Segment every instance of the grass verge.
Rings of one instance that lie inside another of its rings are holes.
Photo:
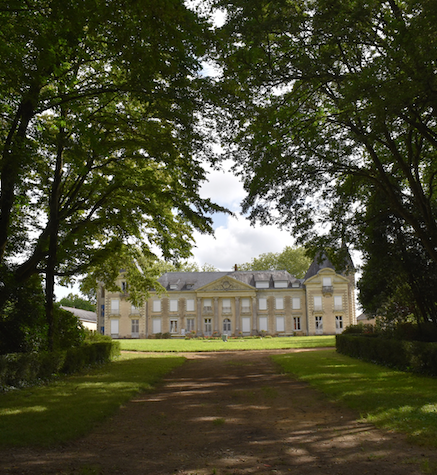
[[[121,350],[151,352],[195,352],[218,351],[257,350],[279,349],[300,348],[335,347],[335,336],[310,336],[308,337],[293,337],[261,338],[257,339],[253,338],[234,338],[224,342],[220,339],[191,339],[187,340],[183,339],[143,339],[119,340],[120,344]]]
[[[89,432],[97,423],[106,419],[136,394],[142,391],[149,390],[167,373],[184,362],[184,358],[159,355],[155,357],[148,357],[138,354],[121,355],[118,360],[88,374],[69,377],[46,386],[32,388],[0,394],[0,446],[52,446],[76,438]]]
[[[359,412],[363,420],[370,422],[381,428],[398,431],[407,434],[410,440],[415,443],[437,448],[437,379],[418,376],[409,373],[393,370],[338,354],[333,350],[323,351],[271,356],[285,372],[292,373],[327,395],[330,399],[345,405]]]

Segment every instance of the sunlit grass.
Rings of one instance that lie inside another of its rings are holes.
[[[287,372],[292,373],[316,388],[322,391],[331,399],[341,403],[357,411],[363,420],[373,423],[380,427],[405,433],[416,443],[437,447],[437,379],[418,376],[413,374],[392,370],[341,355],[332,350],[273,356],[274,360]]]
[[[209,340],[193,339],[189,340],[181,339],[142,339],[120,340],[121,349],[129,351],[158,352],[192,352],[250,350],[284,349],[299,348],[335,347],[335,336],[324,336],[294,337],[268,338],[252,339],[234,338],[224,342],[220,339],[216,340]]]
[[[120,356],[119,360],[89,374],[85,375],[70,377],[43,387],[35,387],[23,390],[0,394],[0,446],[29,445],[47,446],[55,445],[80,436],[90,431],[96,424],[114,414],[117,409],[139,392],[152,389],[161,378],[175,367],[180,365],[185,361],[182,357],[158,355],[150,358],[140,354],[129,354]]]

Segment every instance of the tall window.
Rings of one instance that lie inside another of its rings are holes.
[[[138,337],[139,335],[139,320],[137,319],[132,319],[131,322],[131,333],[133,338]]]
[[[212,300],[210,299],[203,299],[203,311],[206,312],[212,312]]]
[[[186,302],[186,308],[187,312],[194,312],[195,308],[195,303],[194,299],[187,299]]]
[[[133,305],[131,305],[131,314],[138,314],[140,313],[139,308]]]
[[[314,296],[314,310],[318,311],[322,310],[322,297],[320,296]]]
[[[285,318],[283,317],[278,316],[277,318],[276,316],[276,331],[279,332],[284,332],[285,330]]]
[[[343,308],[342,296],[334,296],[334,309],[337,310],[342,310]]]
[[[299,317],[294,317],[293,319],[294,327],[294,331],[300,331],[301,329],[301,318]]]
[[[187,318],[186,321],[186,331],[188,332],[192,332],[194,331],[194,327],[195,319],[193,318]]]
[[[323,285],[324,287],[328,287],[332,286],[332,281],[331,277],[323,277]]]
[[[205,318],[204,321],[204,334],[208,336],[212,335],[212,319],[210,318]]]
[[[169,308],[170,312],[177,312],[178,310],[178,300],[176,299],[170,299],[170,303]]]
[[[316,316],[315,319],[315,326],[316,334],[319,334],[323,333],[323,325],[322,316]]]
[[[250,312],[250,299],[248,298],[242,298],[241,301],[241,309],[242,313],[246,313]]]
[[[120,303],[119,299],[111,299],[111,314],[118,315],[119,313],[119,303]]]
[[[227,335],[231,335],[231,320],[227,318],[223,320],[223,333]]]
[[[277,310],[283,310],[284,308],[284,301],[283,297],[277,297],[275,300],[275,306]]]
[[[223,299],[222,300],[222,313],[231,313],[231,300],[227,298]]]
[[[298,297],[294,297],[292,300],[292,309],[295,310],[299,310],[301,307],[301,299]]]
[[[336,321],[336,333],[341,333],[343,330],[343,317],[341,316],[337,316],[335,317]]]
[[[265,298],[259,298],[258,301],[258,306],[259,310],[267,310],[267,299]]]
[[[269,332],[268,331],[268,318],[266,317],[259,317],[259,331]]]
[[[161,319],[159,318],[154,318],[152,321],[152,330],[153,334],[161,333]]]
[[[178,333],[178,320],[176,319],[171,319],[170,322],[170,333]]]
[[[161,300],[153,300],[153,302],[152,306],[153,312],[161,312]]]

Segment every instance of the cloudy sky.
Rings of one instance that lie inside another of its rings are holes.
[[[221,270],[232,270],[235,264],[247,262],[263,253],[270,252],[280,252],[288,245],[295,243],[289,233],[272,226],[251,226],[248,220],[240,214],[240,204],[245,194],[242,184],[230,171],[220,171],[210,170],[209,180],[202,188],[201,193],[202,197],[208,197],[218,204],[228,208],[235,213],[235,217],[219,214],[213,216],[215,232],[215,236],[208,236],[195,233],[196,246],[193,251],[195,261],[200,265],[208,263]],[[230,169],[230,163],[224,163],[224,169]]]

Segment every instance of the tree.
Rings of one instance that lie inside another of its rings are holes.
[[[319,244],[340,248],[343,244],[357,242],[360,219],[373,189],[384,195],[390,209],[411,232],[428,257],[437,264],[436,181],[437,174],[436,71],[437,38],[434,33],[437,16],[437,4],[432,0],[384,1],[316,0],[312,2],[288,1],[244,0],[217,1],[214,6],[226,9],[226,22],[219,31],[216,58],[223,71],[218,89],[222,94],[222,116],[223,132],[247,192],[242,208],[254,220],[290,227],[302,243],[320,237]]]
[[[303,278],[311,262],[310,258],[306,254],[305,248],[299,247],[294,247],[286,246],[282,252],[278,253],[264,253],[247,263],[239,264],[237,269],[244,271],[287,270],[292,275],[298,278]]]
[[[3,65],[0,80],[1,187],[0,192],[0,268],[2,281],[10,283],[0,289],[0,307],[7,301],[9,293],[33,274],[44,273],[46,284],[46,309],[50,334],[53,330],[53,290],[55,277],[69,278],[103,262],[113,253],[128,245],[139,247],[144,255],[153,255],[152,249],[159,249],[165,259],[177,261],[190,255],[192,229],[212,234],[211,219],[206,215],[222,208],[199,196],[199,187],[205,176],[202,164],[208,150],[204,124],[200,122],[200,111],[207,102],[203,92],[207,80],[199,76],[200,62],[208,41],[208,24],[201,20],[179,0],[169,0],[155,4],[146,1],[86,0],[80,2],[53,0],[30,0],[25,2],[7,2],[0,9],[0,19],[4,27],[0,34],[0,58]]]
[[[80,309],[95,312],[95,302],[94,304],[82,298],[78,295],[70,293],[65,297],[60,300],[59,303],[62,306]]]

